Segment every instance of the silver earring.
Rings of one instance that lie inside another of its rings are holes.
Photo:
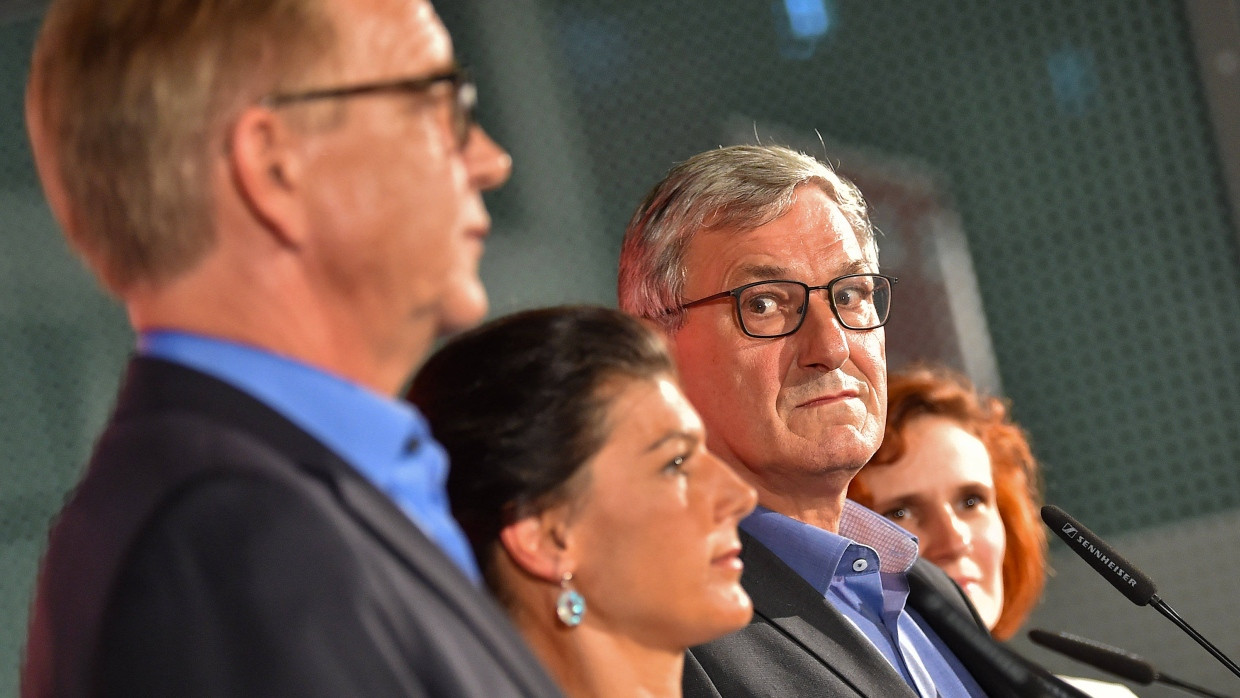
[[[560,582],[561,590],[556,602],[556,612],[560,620],[567,626],[571,628],[578,626],[582,621],[586,611],[586,604],[584,598],[571,586],[572,572],[566,572]]]

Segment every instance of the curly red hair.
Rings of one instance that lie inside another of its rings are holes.
[[[1041,498],[1039,469],[1024,431],[1010,420],[1007,403],[996,398],[980,395],[966,377],[944,368],[919,367],[889,376],[887,421],[884,441],[866,466],[888,464],[900,459],[905,449],[903,434],[907,424],[917,416],[934,415],[950,419],[981,440],[991,458],[997,508],[1005,529],[1006,549],[1002,566],[1004,600],[1000,615],[991,633],[997,638],[1005,641],[1014,635],[1037,603],[1044,586],[1047,540],[1038,514]],[[866,506],[873,505],[873,495],[855,478],[848,491],[848,497]]]

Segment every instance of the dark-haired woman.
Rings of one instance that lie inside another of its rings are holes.
[[[488,585],[508,610],[520,630],[569,696],[679,696],[685,649],[746,625],[753,608],[741,585],[737,522],[755,506],[755,492],[705,449],[702,423],[677,386],[673,364],[659,336],[634,318],[603,308],[567,307],[524,312],[489,323],[448,343],[426,363],[408,394],[424,413],[453,462],[448,487],[454,512],[471,541]]]

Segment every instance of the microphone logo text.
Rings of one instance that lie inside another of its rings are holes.
[[[1065,534],[1070,537],[1084,549],[1088,551],[1099,563],[1132,587],[1137,587],[1137,580],[1116,563],[1101,549],[1095,545],[1084,536],[1079,534],[1078,529],[1070,524],[1064,524],[1062,529]]]

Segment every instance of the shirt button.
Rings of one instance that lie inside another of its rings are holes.
[[[421,442],[420,438],[416,436],[413,436],[408,438],[404,445],[404,452],[407,454],[413,454],[421,448]]]
[[[855,572],[862,572],[869,568],[868,562],[864,559],[859,558],[852,563],[852,567]]]

